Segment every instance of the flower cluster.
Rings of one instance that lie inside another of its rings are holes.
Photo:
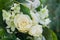
[[[31,8],[30,6],[28,7],[30,9],[30,15],[31,15],[32,19],[30,18],[30,16],[26,14],[23,14],[23,12],[20,11],[20,4],[14,3],[14,6],[13,7],[11,7],[11,10],[7,11],[6,10],[2,10],[3,11],[3,19],[6,23],[7,24],[7,27],[6,28],[7,28],[7,31],[8,33],[13,33],[15,31],[16,28],[19,32],[22,32],[22,33],[28,33],[29,35],[32,35],[32,36],[39,36],[42,35],[43,29],[42,28],[43,26],[42,25],[47,26],[49,23],[50,21],[48,17],[48,9],[47,9],[47,6],[43,8],[42,6],[41,10],[39,11],[38,12],[36,10],[33,9],[36,8],[40,5],[40,1],[39,0],[37,1],[37,0],[34,1],[28,1],[29,3],[27,3],[25,5],[28,6],[28,4],[30,4],[32,6],[33,10]],[[34,5],[35,2],[38,2]],[[11,29],[11,32],[10,31],[9,29]],[[41,23],[42,25],[40,25]],[[37,5],[37,4],[39,4]],[[25,9],[24,9],[25,10]],[[34,10],[34,11],[33,11]]]

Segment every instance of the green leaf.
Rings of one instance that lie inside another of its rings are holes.
[[[47,0],[40,0],[42,4],[46,3]]]
[[[3,37],[2,36],[0,40],[16,40],[16,36],[14,34],[12,35],[13,34],[8,34],[6,33]],[[7,35],[6,36],[6,34],[7,34]]]
[[[0,0],[0,10],[5,9],[7,10],[8,9],[12,6],[13,2],[13,0]]]
[[[43,34],[45,36],[46,40],[57,40],[57,37],[55,33],[51,30],[45,27],[46,28],[42,28],[44,29]]]
[[[4,26],[3,21],[2,12],[0,10],[0,25],[1,27]]]
[[[5,33],[6,33],[4,29],[0,27],[0,37],[5,35]]]
[[[40,11],[41,7],[42,8],[41,4],[41,0],[39,0],[40,2],[40,6],[39,6],[35,9],[38,11]]]
[[[38,11],[41,11],[39,10],[43,7],[41,5],[35,9]]]
[[[25,0],[16,0],[17,2],[24,3],[27,1]]]
[[[0,40],[15,40],[16,38],[15,34],[7,34],[9,33],[5,32],[7,31],[2,28],[0,28]]]
[[[29,15],[32,20],[32,18],[30,14],[30,9],[25,6],[22,4],[20,4],[21,12],[22,10],[23,14],[25,14]]]

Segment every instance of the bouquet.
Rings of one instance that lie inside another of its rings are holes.
[[[13,38],[15,39],[9,39],[12,40],[47,40],[52,37],[53,38],[52,35],[53,37],[53,33],[55,35],[53,31],[48,29],[51,27],[49,27],[49,23],[52,21],[49,19],[49,13],[48,15],[49,11],[47,8],[47,4],[45,7],[40,1],[41,0],[25,0],[27,1],[23,3],[16,1],[14,2],[9,10],[2,9],[2,13],[4,24],[5,22],[5,27],[7,34],[12,35],[10,36],[14,35]],[[55,39],[50,39],[50,40],[54,40]],[[50,32],[50,33],[49,34],[49,32]],[[47,34],[48,34],[48,35],[47,36]],[[49,36],[50,36],[50,37],[49,38]]]

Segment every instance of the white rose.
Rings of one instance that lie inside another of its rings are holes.
[[[16,27],[19,31],[24,33],[27,32],[28,32],[28,31],[32,25],[32,22],[29,16],[27,15],[21,14],[17,14],[14,19],[14,24],[15,22]]]
[[[36,26],[32,26],[29,32],[29,34],[33,36],[37,36],[37,37],[41,35],[43,30],[41,25],[34,25]]]

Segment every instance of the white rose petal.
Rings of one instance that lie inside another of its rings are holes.
[[[34,25],[36,26],[32,26],[29,32],[29,34],[33,36],[37,36],[37,37],[41,35],[43,30],[41,25]]]

